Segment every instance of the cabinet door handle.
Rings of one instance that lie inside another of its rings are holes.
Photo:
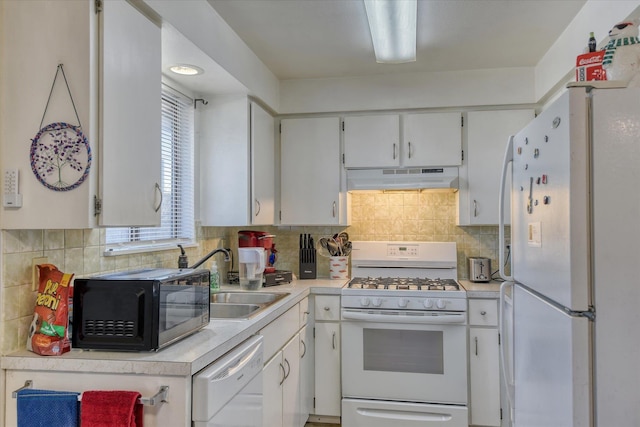
[[[336,332],[333,332],[332,339],[332,345],[334,351],[336,348]]]
[[[395,161],[396,157],[396,145],[398,144],[394,143],[393,146],[393,158]]]
[[[477,357],[478,353],[478,339],[479,338],[475,337],[475,354]]]
[[[473,204],[474,202],[474,217],[477,217],[477,202],[474,198]]]
[[[412,155],[411,143],[409,140],[408,145],[408,158],[411,159]]]
[[[257,208],[256,211],[255,216],[257,217],[259,215],[261,208],[261,207],[260,203],[258,199],[255,199],[256,207]]]
[[[301,343],[303,346],[303,352],[301,356],[300,357],[301,359],[305,357],[307,350],[306,344],[303,339],[302,341],[301,339]]]
[[[287,379],[289,377],[291,368],[289,363],[287,359],[285,358],[284,362],[287,364],[287,370],[286,374],[284,378]]]
[[[334,200],[332,207],[332,215],[334,219],[336,216],[336,203]]]
[[[162,205],[163,201],[163,194],[160,185],[157,183],[155,183],[155,190],[159,193],[160,197],[160,200],[158,204],[155,208],[155,212],[158,212],[160,209]]]
[[[284,382],[286,378],[286,372],[284,367],[282,363],[279,364],[282,371],[282,379],[279,383],[279,385],[282,385]]]

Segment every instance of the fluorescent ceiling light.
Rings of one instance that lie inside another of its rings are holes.
[[[183,64],[179,64],[170,67],[170,71],[177,74],[190,76],[193,75],[198,75],[203,73],[204,72],[201,68],[191,65]]]
[[[399,63],[416,61],[416,33],[417,11],[417,0],[364,0],[377,63]]]

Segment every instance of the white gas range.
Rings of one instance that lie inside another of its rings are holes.
[[[352,259],[352,280],[341,290],[342,348],[342,426],[347,427],[379,427],[392,425],[406,427],[460,427],[468,425],[467,397],[467,309],[466,292],[457,282],[457,261],[456,244],[451,242],[353,242]]]

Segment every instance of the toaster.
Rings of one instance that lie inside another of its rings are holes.
[[[489,282],[491,279],[491,261],[489,258],[477,257],[469,257],[469,280],[473,282]]]

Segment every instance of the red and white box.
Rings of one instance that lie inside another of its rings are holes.
[[[606,74],[602,67],[602,64],[605,51],[601,50],[602,51],[591,52],[580,55],[577,56],[576,65],[576,81],[606,80]]]

